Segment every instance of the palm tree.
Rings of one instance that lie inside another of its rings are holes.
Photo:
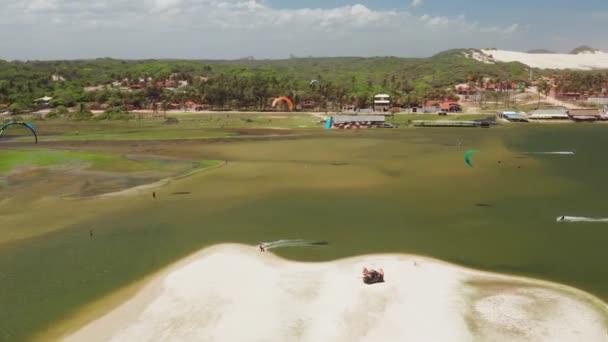
[[[542,80],[539,84],[537,88],[539,94],[537,106],[537,110],[539,108],[540,104],[541,96],[540,96],[542,93],[546,97],[549,92],[551,89],[552,88],[551,85],[544,80]]]

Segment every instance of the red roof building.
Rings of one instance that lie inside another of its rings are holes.
[[[441,111],[450,112],[459,112],[463,111],[461,106],[458,102],[445,100],[441,101],[434,100],[436,101],[428,101],[425,103],[425,107],[438,107]]]

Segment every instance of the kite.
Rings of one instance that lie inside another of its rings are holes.
[[[468,166],[472,168],[473,166],[470,159],[472,154],[477,153],[479,153],[479,151],[475,150],[470,150],[465,153],[465,162]]]
[[[274,108],[281,102],[285,102],[289,108],[289,109],[293,111],[295,107],[292,101],[287,97],[278,97],[273,101],[272,106]]]
[[[312,80],[309,85],[311,88],[316,84],[317,86],[321,86],[321,83],[317,80]]]
[[[14,125],[21,125],[29,129],[33,134],[35,139],[35,142],[37,145],[38,139],[35,127],[31,124],[27,122],[21,121],[13,121],[8,123],[7,123],[0,127],[0,137],[1,137],[5,129]]]

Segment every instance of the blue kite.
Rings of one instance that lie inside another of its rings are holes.
[[[29,129],[34,135],[36,144],[38,143],[38,139],[35,126],[27,122],[21,121],[12,121],[1,126],[0,129],[0,137],[1,137],[5,129],[11,126],[16,125],[21,125]]]

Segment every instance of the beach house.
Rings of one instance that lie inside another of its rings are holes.
[[[386,94],[378,94],[374,96],[374,111],[377,112],[388,112],[390,108],[390,95]]]

